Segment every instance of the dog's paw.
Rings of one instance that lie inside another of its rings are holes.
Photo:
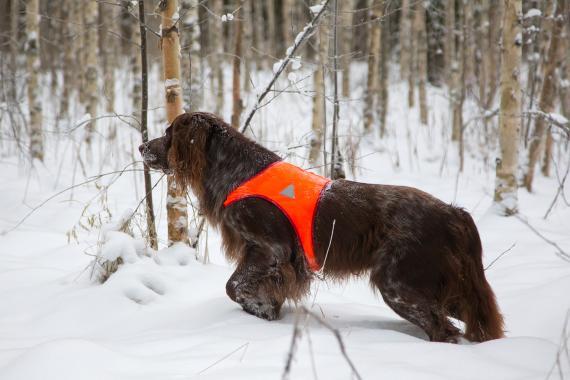
[[[248,313],[269,321],[275,320],[279,318],[279,310],[275,306],[270,303],[266,303],[256,300],[245,300],[238,297],[236,302],[240,303],[244,311]]]

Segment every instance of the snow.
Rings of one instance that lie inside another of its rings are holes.
[[[548,117],[554,121],[558,124],[563,125],[568,124],[568,119],[564,116],[560,114],[556,113],[550,113],[549,112]]]
[[[210,228],[196,251],[180,243],[166,248],[166,179],[161,180],[154,191],[160,249],[156,252],[143,245],[145,216],[135,212],[128,231],[119,231],[141,201],[144,191],[140,170],[106,178],[104,189],[95,181],[62,194],[38,209],[17,229],[0,235],[0,379],[262,379],[280,379],[290,344],[296,316],[294,304],[285,304],[280,321],[267,322],[247,314],[225,295],[225,284],[235,267],[224,258],[219,234]],[[484,343],[452,345],[428,342],[424,332],[398,316],[371,291],[367,279],[353,279],[343,283],[315,281],[311,295],[304,303],[340,332],[349,356],[364,379],[540,379],[570,377],[569,361],[563,352],[559,369],[554,364],[565,338],[561,338],[570,304],[570,264],[561,259],[553,248],[515,217],[500,217],[493,208],[494,162],[499,147],[493,142],[482,145],[477,133],[483,129],[469,124],[465,131],[467,140],[464,172],[459,174],[456,149],[449,141],[449,117],[447,91],[427,86],[430,103],[429,127],[420,126],[418,109],[408,109],[406,84],[391,83],[387,138],[380,140],[375,133],[364,137],[360,131],[361,102],[341,102],[341,146],[345,147],[347,132],[351,130],[357,165],[348,177],[365,182],[414,186],[467,209],[474,217],[483,240],[485,267],[507,250],[486,272],[506,320],[507,338]],[[139,159],[136,150],[141,137],[131,128],[121,126],[116,150],[96,133],[91,161],[83,161],[86,173],[82,174],[75,147],[84,128],[69,128],[90,117],[76,114],[69,124],[61,123],[67,134],[46,136],[46,163],[32,167],[19,161],[17,152],[3,149],[0,154],[0,231],[8,231],[34,207],[50,196],[101,172],[114,172]],[[308,168],[306,145],[311,140],[311,99],[301,95],[275,91],[279,96],[257,112],[251,127],[266,147],[281,151],[289,161]],[[350,370],[340,354],[336,340],[329,331],[310,319],[302,328],[302,334],[292,367],[291,379],[313,379],[313,369],[320,379],[350,379]],[[555,175],[548,179],[537,174],[534,193],[518,190],[520,216],[564,250],[570,252],[570,208],[558,201],[547,219],[542,218],[559,188]],[[150,137],[162,135],[162,85],[158,69],[151,72]],[[99,285],[89,276],[92,262],[96,254],[110,260],[120,257],[126,262],[104,283]],[[353,99],[360,99],[367,66],[353,64]],[[55,130],[54,119],[45,106],[45,128]],[[117,113],[124,113],[129,99],[117,96]],[[255,83],[266,83],[271,73],[253,73]],[[300,89],[312,89],[312,77],[297,83]],[[228,90],[224,118],[229,118],[232,93]],[[291,85],[287,77],[277,82],[277,91]],[[466,121],[477,107],[466,101]],[[206,242],[212,264],[202,264]],[[311,70],[305,66],[295,72],[298,80]],[[562,176],[568,162],[563,158],[556,169]],[[101,119],[97,127],[104,131],[110,120]],[[67,233],[74,230],[77,238],[68,242]],[[255,93],[244,97],[249,104],[255,101]],[[154,184],[163,174],[152,173]],[[118,77],[116,87],[128,86]],[[207,99],[206,109],[212,108],[213,99]],[[198,234],[195,225],[190,234]]]
[[[273,73],[277,73],[281,67],[284,61],[282,60],[278,60],[280,61],[275,62],[272,67]]]
[[[538,9],[534,8],[530,8],[526,13],[523,18],[526,19],[532,18],[534,17],[538,17],[542,16],[542,12]]]
[[[318,14],[321,10],[323,6],[322,4],[318,4],[309,7],[312,14],[314,15]]]
[[[234,19],[234,15],[232,13],[228,13],[221,16],[221,21],[223,22],[232,21]]]
[[[178,78],[167,78],[164,83],[165,88],[173,87],[178,86],[180,86],[180,82]]]

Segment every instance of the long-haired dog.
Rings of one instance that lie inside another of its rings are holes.
[[[371,285],[380,292],[386,304],[402,317],[423,329],[432,341],[456,342],[461,333],[448,318],[452,317],[465,322],[465,337],[472,341],[483,341],[503,337],[503,321],[492,290],[485,277],[482,261],[482,248],[479,234],[471,216],[465,210],[447,204],[420,190],[408,187],[366,184],[347,180],[336,180],[329,183],[320,194],[312,223],[312,243],[314,258],[328,278],[339,279],[369,274]],[[298,300],[308,293],[313,273],[295,227],[282,209],[263,197],[246,197],[228,205],[223,205],[231,192],[281,160],[279,156],[247,138],[213,114],[197,112],[183,114],[176,118],[163,136],[140,146],[140,150],[147,165],[173,175],[179,185],[189,187],[198,198],[201,210],[210,224],[220,229],[226,256],[238,266],[226,285],[227,295],[247,312],[268,320],[276,319],[285,300]]]

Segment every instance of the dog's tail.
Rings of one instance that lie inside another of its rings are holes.
[[[467,253],[460,256],[464,259],[463,297],[461,297],[458,306],[460,319],[464,321],[466,328],[465,337],[471,341],[480,342],[504,337],[504,323],[503,318],[499,310],[494,293],[486,279],[482,262],[482,246],[479,234],[475,224],[470,214],[463,210],[459,210],[465,223],[467,239],[466,245]]]

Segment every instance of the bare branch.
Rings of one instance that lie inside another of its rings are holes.
[[[342,355],[349,366],[356,379],[361,380],[362,378],[359,373],[354,364],[348,355],[340,332],[318,315],[309,310],[304,306],[300,306],[295,320],[294,329],[289,351],[287,357],[287,359],[282,378],[284,380],[288,379],[292,365],[292,362],[297,345],[297,341],[301,338],[302,331],[299,327],[299,323],[302,315],[306,316],[305,322],[310,318],[312,318],[332,333],[336,339]]]
[[[255,105],[249,113],[244,125],[241,130],[242,134],[247,130],[254,115],[259,108],[260,103],[270,91],[276,81],[287,66],[301,45],[312,35],[320,20],[322,15],[324,14],[328,5],[331,0],[325,0],[321,5],[321,9],[314,17],[309,24],[306,25],[303,31],[297,37],[293,46],[289,48],[287,57],[281,61],[281,64],[271,80],[264,90],[257,98]]]
[[[520,221],[530,229],[538,236],[547,243],[556,248],[557,250],[556,254],[564,260],[570,262],[570,254],[569,254],[562,249],[557,243],[547,238],[543,235],[534,227],[527,221],[518,215],[515,214],[514,217]]]

